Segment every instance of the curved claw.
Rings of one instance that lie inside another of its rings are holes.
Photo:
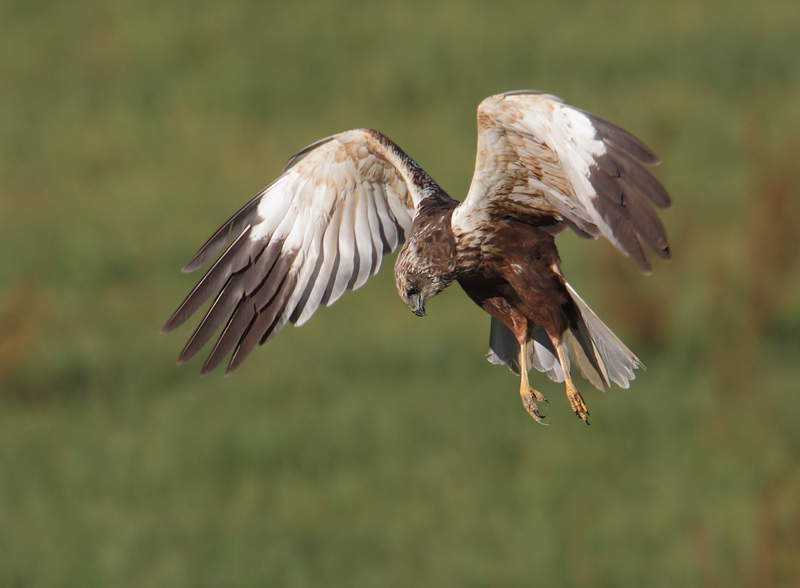
[[[589,413],[585,403],[582,397],[570,380],[568,380],[566,386],[566,392],[571,407],[574,413],[583,421],[588,425],[589,425],[588,417]]]
[[[549,411],[549,402],[547,398],[540,392],[534,388],[530,388],[530,391],[539,403],[543,402],[545,405],[545,409]]]
[[[550,424],[544,422],[545,416],[541,415],[539,411],[537,402],[540,398],[547,402],[543,395],[539,392],[537,397],[532,393],[522,395],[522,402],[524,407],[530,416],[539,424],[545,426]]]

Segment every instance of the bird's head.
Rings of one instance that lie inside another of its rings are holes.
[[[455,265],[454,242],[449,226],[449,216],[424,214],[424,203],[419,206],[421,210],[414,219],[410,235],[401,248],[395,263],[395,277],[398,294],[405,304],[409,306],[416,316],[425,317],[425,303],[447,287],[456,278]]]
[[[448,285],[437,278],[420,274],[411,273],[396,276],[396,284],[399,295],[405,304],[408,305],[416,316],[423,317],[426,315],[425,306],[425,302],[429,299],[433,297]]]

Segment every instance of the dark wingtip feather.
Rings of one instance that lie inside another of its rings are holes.
[[[607,155],[598,158],[598,167],[614,178],[626,177],[631,184],[630,188],[647,198],[651,203],[660,208],[669,208],[673,202],[664,186],[648,170],[635,160],[635,158],[623,149],[613,144],[607,144]]]
[[[251,251],[255,244],[249,239],[250,230],[243,230],[196,285],[163,327],[161,332],[168,332],[183,324],[189,318],[204,304],[213,293],[226,284],[230,277],[249,265],[253,255]]]
[[[219,228],[214,234],[180,270],[184,273],[192,273],[202,266],[226,244],[229,238],[231,224],[227,223]]]
[[[241,340],[250,329],[257,316],[257,312],[252,302],[246,298],[242,298],[238,302],[228,320],[227,324],[215,344],[201,369],[201,373],[207,373],[216,368],[234,347],[238,345]]]
[[[206,242],[188,262],[182,267],[182,272],[190,273],[198,269],[208,261],[225,246],[231,235],[239,235],[245,228],[246,224],[253,224],[253,217],[257,212],[257,208],[261,198],[269,187],[260,192],[228,219]]]
[[[206,376],[213,371],[218,364],[218,362],[216,363],[210,364],[207,360],[203,365],[200,371],[200,376],[202,377]],[[227,371],[226,374],[224,375],[227,375]]]
[[[618,126],[604,119],[590,113],[582,111],[590,120],[598,133],[598,137],[626,152],[643,163],[650,165],[657,165],[661,163],[661,159],[644,143],[632,134]]]
[[[224,358],[228,350],[224,353],[218,353],[216,345],[208,357],[203,364],[200,371],[200,375],[204,376],[208,374],[214,370],[221,362]]]
[[[186,322],[191,315],[181,311],[184,309],[179,308],[168,320],[162,327],[160,331],[161,334],[166,334],[174,330]]]
[[[641,245],[636,253],[631,255],[635,262],[642,272],[646,275],[650,275],[652,272],[652,266],[647,255]]]

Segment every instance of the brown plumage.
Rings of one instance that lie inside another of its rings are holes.
[[[478,152],[473,180],[464,202],[454,201],[400,148],[376,130],[354,130],[321,140],[291,157],[280,177],[235,214],[209,240],[184,269],[192,272],[220,252],[231,234],[232,241],[163,328],[164,332],[178,327],[216,293],[215,300],[178,358],[181,363],[193,356],[226,324],[201,371],[211,371],[233,350],[226,371],[235,370],[255,346],[270,341],[287,322],[301,326],[321,304],[331,305],[345,292],[359,287],[380,268],[382,256],[404,243],[394,266],[398,294],[417,316],[425,316],[425,302],[455,281],[492,317],[489,360],[507,366],[520,375],[520,396],[526,409],[538,423],[543,418],[538,407],[546,398],[528,384],[530,366],[565,384],[571,409],[587,423],[588,409],[570,377],[570,353],[585,377],[600,390],[612,382],[627,388],[641,362],[601,321],[563,278],[554,236],[567,226],[585,237],[604,236],[646,271],[650,271],[647,249],[668,260],[667,237],[653,206],[667,207],[671,202],[664,188],[640,164],[658,164],[658,158],[639,140],[611,123],[563,104],[557,97],[525,90],[486,98],[478,108]]]

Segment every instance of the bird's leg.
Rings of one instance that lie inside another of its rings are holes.
[[[520,344],[519,360],[520,382],[520,389],[519,391],[524,408],[536,422],[543,425],[548,424],[543,421],[544,417],[540,414],[537,403],[544,402],[547,407],[547,399],[542,393],[533,388],[529,385],[526,344]]]
[[[553,341],[562,370],[564,374],[566,389],[566,394],[571,407],[573,411],[580,419],[589,424],[588,420],[589,412],[581,395],[576,388],[571,378],[569,371],[569,367],[564,347],[561,340]]]

